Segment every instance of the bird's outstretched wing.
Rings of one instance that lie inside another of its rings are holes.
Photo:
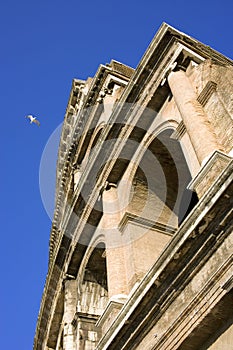
[[[33,118],[33,116],[31,115],[26,115],[25,118],[32,120]]]
[[[32,121],[39,126],[40,126],[40,124],[39,120],[35,119]]]

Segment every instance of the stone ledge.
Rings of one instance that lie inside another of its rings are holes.
[[[206,162],[200,170],[199,172],[189,184],[187,189],[194,190],[195,190],[199,198],[201,198],[206,192],[214,183],[220,175],[227,167],[233,160],[232,157],[229,156],[217,150],[213,152],[213,153]]]
[[[102,330],[103,335],[109,327],[110,329],[110,327],[112,323],[115,319],[117,315],[120,311],[128,298],[127,295],[122,294],[114,296],[110,299],[103,313],[98,320],[96,324],[96,326],[101,328]]]
[[[124,231],[126,226],[130,223],[134,223],[134,224],[142,226],[144,228],[157,231],[171,236],[172,235],[176,232],[176,228],[167,225],[161,224],[163,223],[153,221],[143,217],[138,216],[134,214],[127,212],[126,211],[120,222],[118,228],[121,233]]]

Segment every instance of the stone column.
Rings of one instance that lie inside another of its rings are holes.
[[[110,298],[119,295],[126,294],[127,290],[124,257],[124,246],[122,241],[122,237],[118,227],[120,220],[120,211],[119,206],[118,193],[117,189],[115,185],[108,184],[107,188],[103,192],[102,196],[103,200],[103,208],[104,214],[103,221],[103,225],[106,241],[106,256],[107,268],[108,290],[108,294]]]
[[[127,294],[128,290],[126,280],[125,250],[125,247],[122,241],[121,233],[118,228],[121,216],[118,194],[118,190],[114,184],[108,184],[102,193],[103,205],[103,212],[102,225],[101,227],[105,235],[106,247],[107,280],[108,282],[108,294],[109,300],[103,313],[97,322],[97,326],[101,328],[104,335],[112,323],[124,304],[127,298]]]
[[[179,71],[175,72],[171,72],[168,77],[168,82],[175,101],[180,113],[193,146],[200,164],[203,164],[210,155],[216,150],[221,150],[221,146],[219,144],[213,129],[203,108],[201,104],[197,101],[197,97],[192,85],[189,79],[184,71]]]
[[[64,313],[63,318],[64,328],[63,345],[63,349],[66,350],[74,350],[75,348],[75,343],[74,328],[72,324],[73,319],[76,312],[77,304],[77,281],[75,280],[66,280],[64,283],[65,287],[64,304]]]

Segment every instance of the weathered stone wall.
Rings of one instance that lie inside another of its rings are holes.
[[[177,291],[177,297],[161,315],[156,324],[144,338],[142,342],[137,347],[138,350],[151,348],[156,345],[156,349],[166,350],[173,349],[180,349],[181,344],[191,332],[200,325],[200,331],[203,337],[207,331],[207,338],[212,335],[208,333],[208,322],[204,327],[205,318],[211,311],[226,292],[221,286],[231,277],[233,240],[233,232],[222,244],[219,248],[206,262],[204,266],[196,271],[191,280],[183,290]],[[216,344],[227,343],[232,334],[232,326],[226,334],[222,336],[219,342],[207,349],[219,349]],[[221,323],[228,322],[224,319],[224,315],[219,314],[217,318],[225,320]],[[200,343],[196,348],[194,342],[192,348],[199,349]],[[190,342],[192,345],[192,338]]]
[[[233,141],[233,84],[232,85],[233,77],[233,67],[229,65],[222,66],[214,63],[209,59],[189,71],[191,81],[199,99],[214,130],[218,139],[223,146],[224,151],[227,153],[231,152]]]
[[[128,288],[130,291],[134,286],[135,284],[141,280],[149,269],[157,259],[165,246],[168,242],[171,239],[172,235],[165,231],[165,227],[157,228],[158,229],[149,226],[154,224],[151,222],[147,224],[140,219],[135,222],[133,220],[127,224],[123,232],[123,234],[125,241],[125,254],[124,258],[126,266],[126,272]]]

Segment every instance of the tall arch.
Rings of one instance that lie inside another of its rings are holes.
[[[127,211],[133,214],[149,220],[176,229],[197,201],[196,194],[186,188],[192,179],[191,174],[179,141],[172,138],[174,130],[172,127],[168,127],[162,126],[156,135],[150,135],[141,147],[138,158],[134,160],[133,165],[129,171],[125,174],[123,178],[129,185],[131,191],[127,195]]]
[[[91,314],[95,314],[98,316],[103,310],[107,302],[108,294],[107,276],[106,259],[106,250],[105,243],[101,240],[97,240],[94,244],[90,246],[86,253],[81,265],[79,271],[77,278],[78,282],[78,296],[80,308],[80,311],[84,312],[88,312]],[[89,300],[87,295],[91,292],[95,297]]]
[[[198,197],[186,188],[192,178],[179,141],[171,138],[175,128],[167,123],[159,126],[153,134],[148,134],[144,140],[140,144],[138,151],[124,175],[118,186],[119,196],[121,199],[121,209],[124,213],[119,227],[122,233],[122,240],[125,244],[124,252],[127,275],[127,284],[129,289],[133,287],[145,274],[153,264],[173,235],[182,221],[196,202]]]

